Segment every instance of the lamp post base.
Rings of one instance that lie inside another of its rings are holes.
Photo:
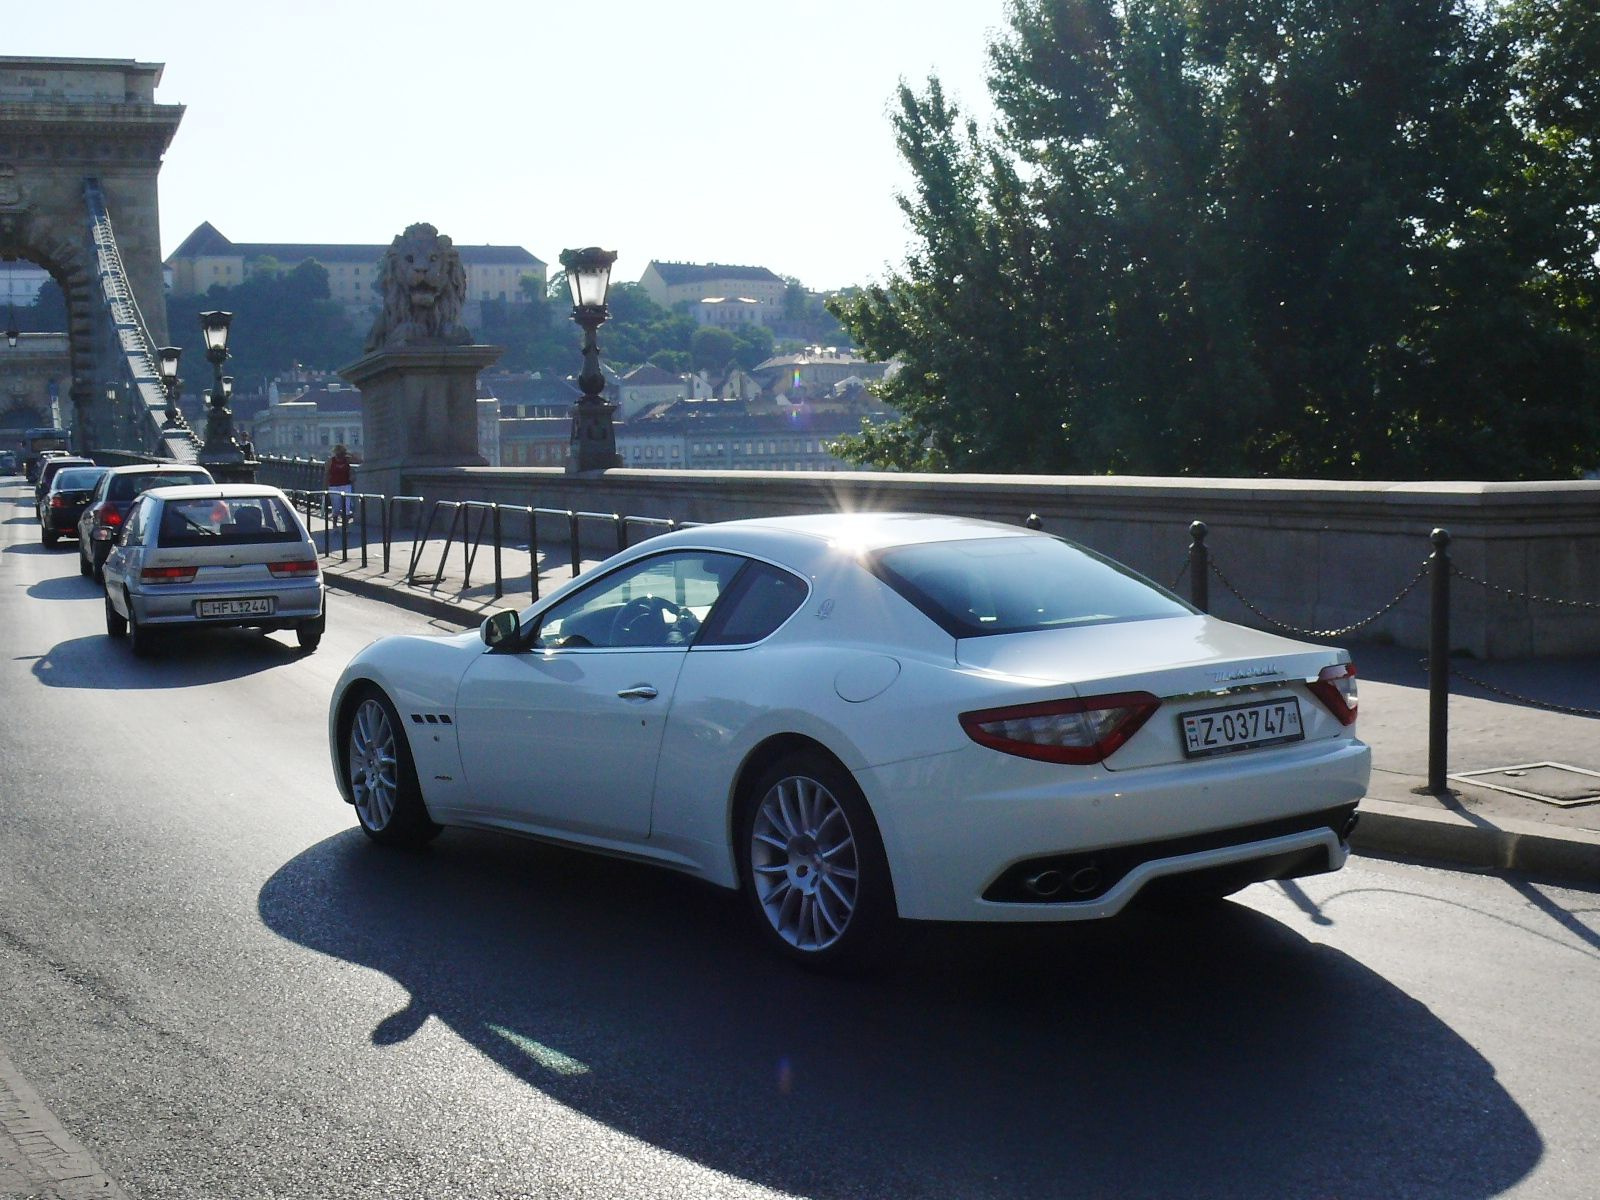
[[[612,416],[615,407],[597,396],[586,396],[574,403],[569,454],[566,470],[568,474],[583,474],[622,466],[622,461],[616,450],[615,433]]]

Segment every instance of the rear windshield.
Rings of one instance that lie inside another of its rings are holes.
[[[59,492],[92,489],[106,472],[106,468],[68,468],[60,471],[53,480],[53,488]]]
[[[953,636],[963,638],[1110,622],[1190,615],[1197,610],[1149,580],[1081,546],[1057,538],[1019,536],[912,545],[878,552],[866,564],[873,573]]]
[[[284,502],[271,496],[226,499],[206,498],[167,501],[162,507],[157,543],[163,547],[290,542],[301,540],[302,534],[296,517]]]
[[[119,502],[130,501],[146,490],[157,487],[207,484],[213,482],[209,474],[199,471],[163,471],[159,472],[145,472],[116,476],[108,487],[108,499]]]

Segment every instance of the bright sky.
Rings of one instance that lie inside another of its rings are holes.
[[[887,115],[901,77],[919,86],[931,71],[970,111],[987,114],[985,40],[1004,23],[1005,0],[496,0],[418,3],[414,0],[269,0],[248,4],[154,0],[59,0],[21,6],[6,23],[4,54],[118,58],[166,64],[157,102],[188,106],[160,176],[164,255],[205,219],[236,242],[386,243],[410,223],[428,220],[459,243],[520,244],[554,268],[562,248],[599,244],[620,252],[614,279],[635,280],[651,259],[765,266],[820,290],[867,282],[903,260],[908,231],[892,195],[908,184]]]

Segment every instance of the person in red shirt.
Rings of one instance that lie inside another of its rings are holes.
[[[330,493],[329,502],[334,506],[333,511],[341,520],[348,520],[350,514],[352,485],[351,461],[346,446],[341,443],[334,446],[325,468],[325,490]],[[336,500],[333,494],[338,494]]]

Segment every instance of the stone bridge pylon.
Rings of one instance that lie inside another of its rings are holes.
[[[128,60],[0,56],[0,259],[29,261],[47,270],[63,290],[67,306],[71,405],[62,404],[78,450],[112,445],[170,455],[173,447],[161,445],[162,396],[152,351],[167,340],[157,185],[162,158],[183,116],[184,106],[157,104],[154,96],[164,65]]]

